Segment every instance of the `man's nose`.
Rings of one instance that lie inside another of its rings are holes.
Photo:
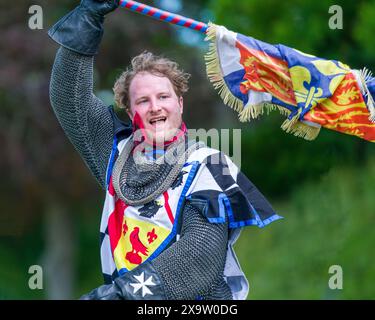
[[[161,110],[161,104],[159,100],[155,97],[155,98],[150,99],[150,111],[153,112],[157,112]]]

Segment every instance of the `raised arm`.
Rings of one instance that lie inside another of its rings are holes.
[[[93,94],[93,66],[94,56],[97,52],[103,33],[103,27],[104,15],[117,7],[118,1],[83,0],[80,5],[54,25],[49,31],[50,37],[62,46],[57,52],[52,72],[50,87],[50,98],[52,107],[60,123],[68,137],[80,154],[92,173],[104,189],[105,186],[105,176],[107,164],[111,150],[114,131],[112,114],[103,102]]]
[[[105,187],[105,175],[107,163],[110,155],[113,136],[113,121],[107,106],[93,94],[93,57],[81,55],[61,46],[57,53],[52,73],[50,85],[50,98],[52,107],[60,123],[66,134],[102,187]]]

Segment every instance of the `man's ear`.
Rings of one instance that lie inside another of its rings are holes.
[[[127,113],[131,121],[133,121],[134,116],[133,116],[132,112],[128,109],[126,109],[126,113]]]

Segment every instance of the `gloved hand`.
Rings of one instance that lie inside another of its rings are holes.
[[[81,297],[80,300],[165,300],[166,298],[163,288],[161,284],[161,280],[151,262],[146,261],[134,269],[116,278],[112,284],[107,285],[103,285],[93,290],[89,293]]]
[[[115,10],[119,5],[119,0],[82,0],[80,5],[61,19],[48,31],[48,35],[55,41],[61,45],[75,52],[86,55],[94,55],[98,53],[99,46],[103,33],[103,24],[105,15]]]
[[[84,295],[79,299],[81,300],[120,300],[125,299],[121,296],[121,292],[119,289],[116,284],[110,284],[108,285],[103,285],[93,290],[89,293]]]
[[[119,0],[82,0],[80,4],[80,7],[95,15],[96,14],[103,16],[115,10],[119,5]]]

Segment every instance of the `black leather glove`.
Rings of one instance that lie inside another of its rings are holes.
[[[115,285],[111,284],[109,285],[103,285],[93,290],[89,293],[84,295],[79,299],[81,300],[122,300],[121,293]]]
[[[59,20],[48,32],[48,35],[55,41],[64,47],[81,54],[88,55],[94,55],[98,53],[98,49],[103,33],[103,24],[105,15],[115,10],[119,5],[119,0],[82,0],[79,6]]]
[[[89,293],[84,295],[79,299],[81,300],[121,300],[125,299],[121,296],[121,292],[119,289],[116,285],[117,284],[111,284],[107,285],[103,285],[93,290]]]
[[[143,262],[143,264],[115,279],[113,284],[103,285],[95,289],[89,293],[81,297],[80,300],[165,300],[166,298],[163,288],[161,284],[161,280],[151,262]]]

